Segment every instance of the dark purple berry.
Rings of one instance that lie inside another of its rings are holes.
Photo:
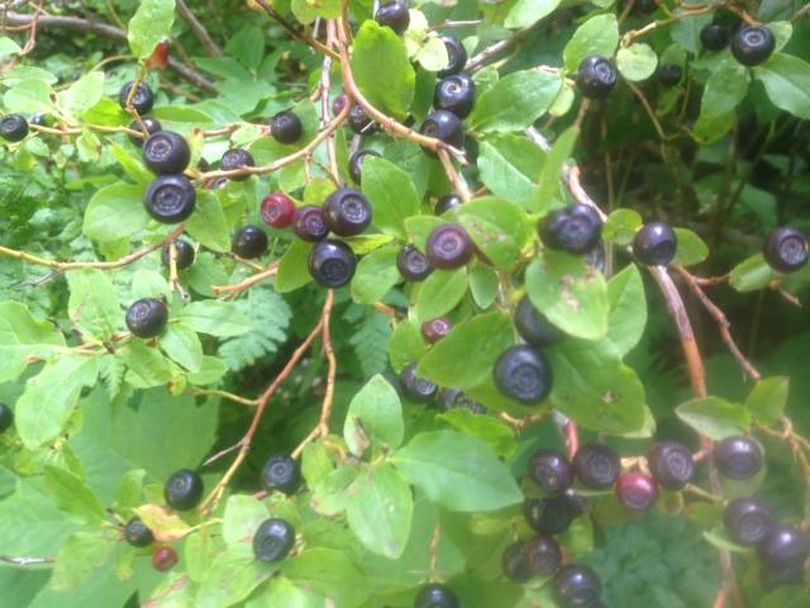
[[[810,254],[808,247],[808,241],[802,233],[792,227],[780,227],[770,232],[763,248],[763,254],[768,265],[778,272],[788,273],[797,271],[807,264]]]
[[[295,531],[292,525],[286,520],[277,518],[271,518],[263,521],[259,526],[254,534],[252,545],[255,558],[260,561],[270,563],[282,560],[288,556],[295,543]]]
[[[437,77],[442,78],[460,73],[463,69],[467,62],[468,55],[466,50],[462,43],[457,38],[450,36],[444,36],[440,39],[444,42],[448,55],[448,67],[438,72]]]
[[[243,259],[254,259],[263,256],[267,251],[269,244],[267,235],[263,229],[254,225],[249,225],[242,228],[235,233],[232,239],[231,248],[232,252]]]
[[[277,192],[269,195],[262,200],[261,211],[262,218],[269,226],[279,229],[288,228],[293,222],[296,215],[296,208],[294,202],[288,196],[281,192]]]
[[[461,121],[457,115],[447,110],[435,110],[426,119],[422,124],[420,128],[420,132],[423,136],[434,138],[450,146],[457,148],[462,148],[464,141],[464,134]],[[430,155],[435,156],[435,153],[426,148],[423,149]]]
[[[349,246],[342,241],[326,240],[316,244],[310,253],[308,265],[310,274],[315,281],[324,287],[332,289],[342,287],[348,284],[354,276],[357,264],[357,257]]]
[[[539,450],[533,456],[529,464],[528,474],[532,480],[536,482],[543,492],[549,496],[558,496],[564,493],[573,484],[574,470],[569,460],[561,453],[551,450]]]
[[[143,156],[146,166],[153,172],[160,175],[182,174],[190,164],[191,154],[190,148],[184,137],[174,131],[162,130],[150,136],[143,145]]]
[[[705,49],[717,51],[724,49],[728,42],[728,32],[726,27],[718,23],[712,23],[704,26],[700,33],[701,43]]]
[[[349,112],[348,123],[350,128],[356,133],[360,135],[366,135],[374,133],[378,127],[366,113],[364,109],[358,105],[354,105]]]
[[[239,148],[235,148],[225,152],[221,158],[220,163],[220,169],[223,171],[231,171],[255,166],[255,161],[251,154],[246,150]],[[235,181],[245,181],[249,178],[249,174],[230,176],[229,179]]]
[[[574,519],[579,515],[579,511],[571,502],[567,496],[548,498],[540,500],[532,498],[526,499],[524,503],[524,516],[527,523],[532,529],[541,534],[558,534],[566,530]]]
[[[501,564],[502,571],[505,576],[512,581],[519,584],[524,583],[532,578],[532,574],[528,557],[525,551],[526,545],[525,541],[518,541],[507,546],[502,555]]]
[[[779,571],[802,570],[810,554],[810,539],[808,535],[795,527],[787,525],[779,525],[758,547],[758,553],[765,566],[772,572]]]
[[[562,560],[562,552],[559,544],[554,538],[548,535],[539,535],[525,543],[524,550],[532,577],[535,576],[547,577],[553,575],[560,567]]]
[[[14,420],[14,413],[12,409],[6,404],[0,402],[0,433],[2,433],[9,429],[12,425]]]
[[[0,137],[9,142],[18,142],[22,140],[28,135],[29,129],[28,123],[22,115],[18,114],[12,114],[3,117],[0,121]]]
[[[410,21],[409,9],[407,3],[400,0],[395,0],[382,5],[375,14],[375,19],[380,25],[389,27],[398,34],[402,34],[408,28]]]
[[[649,266],[665,266],[671,262],[677,251],[677,236],[671,225],[661,222],[645,224],[636,234],[633,243],[633,254],[639,262]]]
[[[672,441],[664,441],[654,444],[647,457],[648,465],[652,476],[659,485],[667,490],[676,491],[681,489],[691,482],[695,475],[695,464],[690,450],[680,443]]]
[[[461,608],[456,594],[450,588],[443,584],[437,583],[431,583],[425,585],[420,588],[415,598],[414,604],[414,608]]]
[[[182,239],[178,239],[171,243],[167,243],[163,246],[161,255],[163,266],[170,267],[170,256],[172,244],[174,246],[175,252],[175,264],[177,269],[181,270],[189,268],[195,262],[195,251],[193,247],[189,242]]]
[[[397,267],[401,275],[407,280],[416,282],[424,280],[433,272],[433,268],[426,256],[413,245],[407,245],[402,248],[397,258]]]
[[[462,203],[462,199],[456,194],[449,194],[439,199],[436,204],[434,211],[435,215],[441,215],[451,209],[459,207]]]
[[[776,43],[774,35],[768,27],[762,26],[743,26],[738,30],[733,39],[731,45],[731,51],[736,60],[742,65],[750,67],[758,65],[766,61],[772,54],[775,49]]]
[[[127,543],[135,547],[145,547],[149,545],[155,540],[152,532],[140,518],[134,517],[128,521],[123,532]]]
[[[543,402],[551,392],[552,384],[552,371],[547,358],[542,352],[526,345],[518,345],[509,348],[500,355],[493,370],[495,383],[498,389],[506,396],[527,405],[535,405]]]
[[[348,167],[349,173],[353,181],[357,184],[361,184],[362,174],[362,167],[364,163],[370,156],[381,157],[380,153],[370,149],[365,149],[363,150],[359,150],[350,157]]]
[[[410,400],[417,403],[426,403],[432,400],[436,395],[438,391],[438,386],[429,380],[418,377],[416,373],[417,364],[413,363],[405,367],[401,373],[399,379],[402,393]]]
[[[564,251],[577,254],[584,253],[596,246],[601,236],[602,222],[597,211],[588,205],[580,204],[574,204],[564,209],[555,211],[550,214],[539,224],[538,229],[543,244],[550,249]]]
[[[307,205],[297,209],[294,222],[294,229],[299,238],[308,242],[318,242],[323,240],[327,237],[329,230],[327,223],[326,214],[322,207]]]
[[[268,491],[272,491],[277,490],[288,495],[294,494],[301,482],[301,474],[300,467],[297,461],[288,456],[277,455],[269,458],[262,472],[262,481],[264,488]]]
[[[751,438],[740,436],[732,436],[719,441],[714,448],[714,459],[719,471],[726,477],[737,480],[749,479],[754,476],[761,470],[764,460],[762,451],[758,443]]]
[[[446,269],[455,269],[466,265],[471,259],[474,253],[474,246],[464,229],[456,225],[443,225],[434,229],[430,234],[427,242],[426,253],[428,259],[433,268]]]
[[[140,134],[138,136],[132,135],[129,136],[130,141],[135,145],[141,147],[145,139],[146,139],[162,130],[162,125],[156,118],[146,115],[148,116],[141,116],[140,121],[136,120],[129,124],[129,130],[136,131]],[[146,131],[146,136],[144,136],[144,128]]]
[[[146,192],[144,200],[144,205],[148,214],[158,222],[166,224],[174,224],[182,222],[190,216],[196,207],[196,193],[192,184],[187,178],[181,175],[165,175],[157,178],[151,183]]]
[[[439,81],[435,88],[433,105],[436,110],[447,110],[454,113],[461,119],[466,118],[472,111],[475,99],[475,83],[469,76],[462,74],[456,74],[458,75],[448,76]]]
[[[558,601],[563,607],[570,608],[578,607],[589,608],[599,602],[602,589],[601,581],[594,571],[587,566],[576,564],[561,567],[554,578],[554,587]]]
[[[152,298],[144,298],[133,303],[128,309],[125,320],[128,328],[132,334],[138,337],[146,339],[155,337],[164,329],[168,320],[168,309],[166,305],[163,301]]]
[[[183,469],[171,475],[164,487],[164,497],[167,504],[173,509],[177,511],[188,511],[194,509],[199,503],[203,494],[203,482],[200,476],[196,472],[187,469]]]
[[[139,115],[147,114],[152,108],[154,104],[154,95],[149,86],[144,83],[140,83],[132,100],[132,107],[136,110]],[[129,82],[123,86],[120,90],[118,98],[119,104],[122,109],[127,109],[127,101],[135,82]]]
[[[661,84],[667,87],[672,87],[678,84],[682,80],[683,74],[683,70],[679,65],[671,64],[667,64],[661,66],[658,70],[658,77]]]
[[[277,141],[282,144],[292,144],[298,141],[301,137],[303,133],[303,127],[300,119],[293,111],[282,111],[273,116],[270,122],[270,128],[271,136]]]
[[[602,444],[586,443],[579,448],[573,460],[573,466],[577,477],[583,485],[591,489],[604,490],[611,488],[616,482],[621,472],[621,463],[618,454],[610,448]]]
[[[746,546],[753,546],[768,538],[774,529],[775,525],[773,514],[767,504],[760,500],[753,498],[739,498],[729,503],[725,508],[723,514],[724,527],[728,535],[733,541]]]
[[[617,481],[616,486],[616,494],[619,500],[627,509],[638,512],[645,511],[653,505],[658,497],[658,490],[655,482],[653,478],[647,475],[637,472],[631,472],[620,476]]]
[[[616,85],[618,79],[616,68],[610,60],[601,56],[589,56],[582,60],[580,64],[576,79],[576,83],[578,88],[584,97],[591,99],[602,99],[607,97]]]
[[[529,344],[539,347],[548,347],[558,343],[565,337],[565,333],[550,323],[547,318],[536,309],[527,296],[524,296],[519,303],[514,318],[514,323],[519,335]]]
[[[440,317],[423,322],[421,326],[421,333],[426,342],[433,344],[448,335],[452,329],[453,325],[451,321],[445,317]]]
[[[329,195],[324,204],[324,210],[328,228],[337,235],[345,237],[352,236],[362,233],[371,223],[372,211],[369,201],[360,191],[349,188],[342,188]]]

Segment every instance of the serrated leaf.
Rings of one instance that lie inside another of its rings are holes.
[[[109,339],[124,322],[124,314],[120,309],[116,291],[109,277],[100,270],[87,269],[68,273],[67,278],[70,294],[68,305],[68,312],[72,320],[84,331],[103,340]]]
[[[392,332],[389,318],[381,312],[371,309],[366,312],[359,324],[355,326],[353,333],[348,342],[353,348],[356,355],[359,360],[361,370],[366,377],[382,371],[386,368],[386,353]]]
[[[238,336],[250,331],[252,327],[248,319],[234,302],[226,302],[210,300],[189,303],[175,315],[175,319],[184,323],[194,331],[220,337],[227,337]]]
[[[11,301],[0,302],[0,383],[14,381],[26,369],[28,357],[48,357],[60,351],[65,345],[64,337],[50,322],[35,319],[24,304]]]

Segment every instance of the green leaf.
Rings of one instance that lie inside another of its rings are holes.
[[[382,376],[378,374],[370,379],[354,397],[351,402],[345,419],[343,432],[347,445],[353,454],[361,457],[370,444],[378,449],[385,447],[392,449],[400,446],[404,435],[404,425],[400,400],[396,389]]]
[[[281,605],[285,608],[322,608],[325,604],[325,599],[311,590],[297,587],[284,577],[276,577],[265,587],[265,591],[259,597],[255,596],[245,604],[245,608],[268,608]]]
[[[571,155],[579,134],[578,127],[570,127],[560,135],[554,144],[545,162],[539,175],[538,185],[531,210],[543,213],[547,211],[559,190],[564,166]]]
[[[50,587],[57,591],[64,592],[74,589],[83,583],[95,573],[110,557],[115,546],[114,538],[109,538],[109,531],[99,530],[84,532],[78,532],[69,537],[60,548],[56,556],[50,583]]]
[[[222,532],[223,540],[229,545],[251,542],[255,531],[262,522],[269,517],[267,506],[261,501],[249,495],[234,494],[228,497],[223,516],[223,525]]]
[[[702,399],[694,399],[686,402],[676,407],[676,414],[682,421],[699,433],[708,437],[713,440],[718,440],[747,431],[753,422],[751,413],[742,406],[737,404],[731,403],[717,397],[710,396]]]
[[[433,319],[442,315],[455,308],[464,296],[467,290],[467,276],[464,267],[456,270],[434,270],[426,280],[421,283],[416,299],[416,314],[421,321]]]
[[[297,20],[303,24],[310,24],[318,18],[335,19],[340,17],[340,4],[339,0],[323,0],[316,2],[309,0],[291,0],[290,7]]]
[[[156,45],[165,39],[170,38],[172,24],[174,20],[175,6],[174,0],[141,0],[135,13],[128,25],[128,39],[130,48],[135,56],[141,60],[150,57]]]
[[[117,354],[128,368],[124,380],[135,387],[144,389],[163,385],[171,381],[172,373],[169,361],[158,349],[139,340],[133,340],[117,350]]]
[[[501,458],[508,459],[513,455],[517,447],[517,443],[514,431],[504,422],[498,418],[476,414],[466,409],[460,408],[438,414],[436,418],[451,425],[466,435],[475,437],[485,443]]]
[[[58,102],[61,108],[76,117],[80,117],[87,111],[95,106],[101,99],[103,95],[103,88],[105,80],[105,74],[100,71],[91,71],[74,82],[66,89],[60,92],[57,96]]]
[[[746,399],[745,406],[756,419],[767,425],[776,424],[782,418],[787,402],[790,381],[789,377],[777,376],[764,379],[753,388]]]
[[[208,385],[218,382],[228,370],[228,366],[219,358],[208,356],[203,356],[201,367],[199,371],[190,373],[187,377],[189,382],[196,385]]]
[[[258,69],[264,57],[265,51],[265,37],[261,27],[257,23],[240,28],[228,41],[225,50],[227,54],[231,55],[240,61],[244,66],[253,71]]]
[[[22,112],[29,114],[39,112],[49,114],[53,113],[55,109],[51,100],[54,93],[53,89],[47,82],[37,79],[25,79],[15,84],[4,93],[3,101],[6,112]]]
[[[369,102],[387,114],[399,119],[405,119],[414,97],[415,87],[415,72],[409,60],[404,42],[391,28],[380,26],[376,21],[367,20],[362,25],[353,43],[352,68],[358,87]]]
[[[658,58],[655,52],[649,45],[642,43],[636,43],[626,47],[620,48],[616,55],[616,64],[619,71],[623,77],[630,81],[641,81],[645,80],[654,74],[658,63]]]
[[[492,511],[522,502],[523,496],[517,484],[505,464],[498,459],[487,445],[479,440],[454,431],[419,433],[403,448],[391,457],[391,462],[407,480],[421,489],[432,500],[451,510],[465,512]]]
[[[617,349],[620,356],[625,356],[640,340],[647,322],[647,306],[643,283],[639,270],[634,264],[631,264],[611,278],[608,284],[608,297],[610,308],[607,337]]]
[[[474,130],[485,132],[496,131],[512,131],[522,129],[528,126],[545,113],[558,94],[562,85],[562,80],[558,75],[532,70],[525,70],[509,74],[483,93],[476,101],[475,107],[469,119],[471,125]]]
[[[121,478],[116,490],[115,501],[115,506],[120,509],[130,509],[142,503],[141,498],[143,491],[143,484],[146,472],[142,469],[133,469],[125,473]]]
[[[583,59],[589,56],[596,55],[612,58],[619,41],[618,21],[613,12],[592,17],[583,23],[574,33],[572,37],[565,47],[563,52],[565,68],[568,71],[576,71]]]
[[[810,119],[810,64],[796,57],[777,52],[765,63],[753,69],[755,77],[762,82],[771,101],[777,107],[805,120]]]
[[[709,251],[708,247],[702,239],[694,232],[690,230],[681,228],[674,228],[677,239],[677,251],[671,265],[690,266],[695,265],[700,263],[708,257]]]
[[[286,293],[295,290],[313,281],[308,269],[308,260],[310,252],[312,248],[312,244],[299,240],[295,240],[287,249],[279,262],[279,266],[276,281],[276,288],[279,293]]]
[[[405,226],[408,236],[408,240],[422,252],[426,251],[426,244],[430,234],[434,229],[447,223],[443,218],[430,215],[419,215],[410,217],[405,220]]]
[[[200,371],[203,355],[202,345],[198,336],[191,328],[181,323],[171,323],[160,337],[160,345],[162,350],[173,360],[192,372]]]
[[[409,364],[419,360],[426,351],[427,347],[418,328],[412,322],[404,321],[397,325],[392,334],[389,344],[389,357],[392,369],[397,373],[401,372],[403,368]]]
[[[366,467],[347,490],[350,499],[347,504],[347,521],[352,531],[366,548],[373,553],[394,559],[401,555],[409,538],[413,513],[413,500],[411,488],[392,465],[384,464]]]
[[[349,558],[345,552],[321,547],[313,547],[307,549],[290,562],[286,577],[301,587],[313,590],[331,599],[336,606],[361,606],[368,595],[368,583],[363,575]]]
[[[228,337],[237,336],[251,330],[252,327],[249,320],[238,308],[234,302],[227,302],[210,300],[189,303],[175,315],[175,320],[183,322],[194,331],[220,337]]]
[[[388,246],[376,250],[361,259],[358,265],[351,284],[351,294],[354,301],[361,304],[373,304],[379,302],[394,285],[402,280],[397,268],[396,261],[400,248],[399,246]]]
[[[550,14],[559,6],[561,0],[518,0],[511,8],[504,22],[505,27],[514,29],[521,28],[525,28],[531,25]]]
[[[735,61],[732,57],[728,57],[713,70],[706,83],[701,104],[701,115],[709,119],[715,119],[732,112],[747,93],[750,79],[748,68]]]
[[[546,154],[536,145],[525,137],[509,134],[496,134],[481,142],[478,163],[481,179],[496,197],[518,204],[528,209],[532,208],[536,190],[535,178],[540,174]]]
[[[0,37],[0,57],[3,57],[7,55],[19,53],[22,49],[14,40],[6,36],[2,36],[4,37]]]
[[[494,302],[497,296],[499,285],[499,281],[497,273],[492,269],[482,266],[475,266],[470,271],[469,275],[470,291],[474,301],[480,308],[485,309],[489,308]]]
[[[733,268],[730,273],[729,278],[729,284],[735,289],[740,292],[756,291],[768,286],[773,281],[777,278],[778,273],[769,266],[760,252],[751,256]]]
[[[522,250],[530,243],[534,231],[527,215],[519,206],[491,197],[486,197],[467,202],[456,212],[460,222],[477,247],[496,268],[503,270],[512,270],[519,260]]]
[[[205,573],[194,603],[195,608],[225,608],[237,604],[246,598],[257,587],[273,574],[274,569],[267,564],[256,560],[249,546],[242,545],[233,547],[218,555]]]
[[[141,202],[145,189],[141,186],[120,182],[100,189],[92,196],[85,211],[83,226],[83,231],[89,238],[103,242],[116,241],[127,238],[146,227],[149,218]]]
[[[24,304],[11,301],[0,302],[0,383],[14,381],[26,369],[28,357],[48,357],[65,347],[64,336],[49,322],[36,320]]]
[[[104,520],[106,515],[104,507],[79,477],[67,470],[52,466],[45,466],[45,479],[48,490],[54,501],[62,511],[69,514],[90,524],[95,524]]]
[[[120,309],[115,289],[110,279],[103,271],[94,269],[84,269],[66,274],[70,294],[68,305],[68,313],[79,329],[103,340],[109,340],[124,320],[124,315]]]
[[[214,251],[221,252],[230,252],[231,242],[227,221],[220,202],[216,196],[210,192],[200,190],[197,194],[195,210],[186,222],[186,230],[190,236],[204,246]]]
[[[127,176],[137,183],[141,188],[141,195],[138,200],[139,206],[144,206],[140,202],[143,198],[142,194],[146,191],[148,184],[152,182],[154,178],[153,174],[147,169],[139,157],[135,157],[130,148],[125,148],[114,143],[110,143],[109,149]],[[133,206],[136,201],[132,201]]]
[[[420,204],[420,198],[409,175],[391,162],[379,157],[369,157],[363,164],[362,192],[368,197],[372,206],[374,223],[382,232],[405,238],[405,221],[408,217],[419,214]]]
[[[621,208],[614,211],[610,214],[604,226],[602,236],[605,241],[614,243],[620,246],[626,246],[633,242],[635,234],[643,225],[643,220],[641,216],[636,210]]]
[[[674,41],[678,43],[685,49],[694,55],[699,55],[702,48],[702,44],[700,40],[700,33],[703,27],[712,22],[712,13],[700,15],[684,17],[674,23],[671,28],[671,36]],[[680,18],[681,9],[676,12]]]

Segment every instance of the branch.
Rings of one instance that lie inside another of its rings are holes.
[[[337,53],[309,35],[302,33],[286,20],[279,12],[274,9],[270,3],[265,0],[255,0],[265,11],[274,20],[293,38],[305,43],[317,51],[338,60]]]
[[[192,12],[184,0],[176,0],[176,7],[177,11],[189,27],[196,38],[208,51],[211,56],[217,57],[222,56],[222,51],[213,40],[203,25]]]

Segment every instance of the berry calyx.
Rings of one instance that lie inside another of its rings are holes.
[[[442,78],[460,73],[467,62],[468,57],[466,49],[461,42],[457,38],[450,36],[442,36],[441,38],[447,51],[448,57],[448,67],[438,72],[437,77]]]
[[[435,110],[425,119],[420,128],[420,132],[423,136],[434,138],[448,145],[458,148],[463,147],[464,135],[461,121],[457,115],[447,110]],[[435,153],[426,148],[422,148],[431,156],[435,156]]]
[[[712,23],[704,26],[700,33],[700,37],[702,45],[705,49],[717,51],[722,50],[728,43],[728,31],[724,25],[716,23]]]
[[[524,501],[524,517],[527,523],[532,529],[541,534],[558,534],[566,530],[578,515],[578,511],[571,502],[568,495],[558,497],[539,499],[529,498]]]
[[[371,206],[368,200],[360,191],[349,188],[341,188],[328,196],[324,204],[324,210],[328,228],[337,235],[347,237],[362,233],[371,224],[372,214]]]
[[[584,253],[596,246],[600,239],[602,228],[602,221],[595,209],[587,205],[581,204],[574,204],[564,209],[553,212],[539,224],[538,229],[543,244],[550,249],[564,251],[571,253],[580,254]]]
[[[177,552],[171,547],[162,546],[155,549],[152,555],[152,564],[154,569],[160,572],[165,572],[171,569],[178,563],[179,559]]]
[[[421,326],[421,333],[426,342],[433,344],[437,342],[449,334],[453,327],[453,325],[451,321],[445,317],[440,317],[423,322]]]
[[[658,71],[658,77],[661,84],[667,87],[672,87],[678,84],[682,80],[683,74],[683,70],[679,65],[671,64],[661,65]]]
[[[519,584],[524,583],[532,578],[532,574],[526,550],[526,543],[523,541],[517,541],[506,547],[502,555],[501,564],[502,571],[505,576],[512,581]]]
[[[458,409],[463,409],[475,414],[482,414],[486,413],[486,408],[478,402],[467,395],[462,391],[458,389],[443,389],[440,394],[441,408],[445,411],[450,411]]]
[[[607,446],[599,444],[589,443],[581,446],[575,455],[573,461],[573,465],[576,476],[584,486],[598,490],[605,490],[611,488],[616,482],[621,472],[621,464],[618,454]]]
[[[528,296],[524,296],[519,303],[514,316],[514,323],[519,335],[529,344],[540,347],[548,347],[558,343],[565,337],[565,333],[550,323],[547,318],[538,311],[531,302]]]
[[[671,262],[677,252],[677,238],[676,234],[671,226],[662,222],[654,222],[645,225],[636,233],[633,243],[633,254],[639,262],[649,266],[663,266]]]
[[[390,28],[398,34],[402,34],[408,28],[410,21],[409,9],[407,3],[396,0],[382,5],[375,14],[375,20],[382,26],[386,26]]]
[[[402,394],[410,400],[416,403],[427,403],[435,397],[438,391],[437,385],[426,379],[417,376],[416,371],[417,363],[412,363],[404,368],[399,377],[399,381]]]
[[[616,68],[610,60],[601,56],[589,56],[582,60],[580,64],[576,79],[576,85],[584,97],[591,99],[602,99],[607,97],[616,85],[618,79]]]
[[[464,229],[456,225],[443,225],[434,229],[429,235],[426,248],[427,259],[433,267],[441,269],[456,269],[468,263],[474,254],[474,245]]]
[[[647,510],[654,504],[658,497],[658,490],[655,482],[653,478],[642,473],[636,472],[631,472],[620,476],[616,484],[616,494],[621,504],[630,510],[639,512]]]
[[[267,252],[269,243],[267,235],[263,229],[254,225],[249,225],[242,228],[235,233],[232,239],[231,248],[232,252],[243,259],[252,259],[259,258]]]
[[[769,28],[762,26],[743,26],[738,30],[733,39],[731,45],[731,51],[736,60],[741,64],[748,67],[756,66],[766,61],[772,54],[775,48],[776,43],[774,35]]]
[[[598,603],[602,590],[601,581],[595,572],[588,566],[577,564],[571,564],[561,568],[554,577],[554,588],[560,604],[566,607],[589,607]]]
[[[191,151],[187,141],[179,134],[173,131],[163,130],[150,136],[143,145],[143,156],[146,166],[153,172],[159,175],[167,175],[183,173],[190,163]]]
[[[154,94],[149,86],[144,83],[139,83],[135,93],[132,99],[132,107],[141,115],[146,114],[154,107]],[[127,102],[134,84],[134,81],[126,84],[120,89],[118,99],[120,107],[125,110],[127,109]]]
[[[123,532],[127,543],[135,547],[145,547],[149,545],[155,540],[152,532],[139,517],[134,517],[128,521]]]
[[[787,273],[797,271],[807,264],[810,259],[810,250],[806,237],[796,229],[789,227],[779,227],[770,232],[763,247],[763,254],[768,265],[776,271]]]
[[[343,287],[349,283],[353,277],[357,266],[357,257],[349,246],[342,241],[326,240],[315,245],[310,253],[308,265],[310,274],[315,281],[321,285],[330,289]]]
[[[270,128],[271,136],[277,141],[282,144],[292,144],[298,141],[301,137],[303,133],[303,126],[299,117],[293,111],[282,111],[273,116],[270,122]]]
[[[181,270],[189,268],[195,262],[195,251],[193,247],[188,241],[182,239],[178,239],[171,243],[167,243],[163,246],[161,256],[162,262],[164,266],[169,267],[170,263],[171,248],[174,247],[175,251],[175,264],[177,269]]]
[[[660,487],[673,491],[680,490],[693,480],[695,473],[695,465],[690,450],[680,443],[672,441],[661,441],[652,447],[647,457],[648,465],[652,476]]]
[[[726,532],[733,541],[746,546],[753,546],[763,541],[770,536],[775,527],[775,523],[771,509],[767,504],[760,500],[752,498],[739,498],[729,503],[725,508],[723,514],[723,521]]]
[[[166,305],[163,301],[153,298],[145,298],[137,301],[132,304],[127,311],[125,321],[128,328],[133,335],[144,339],[153,338],[163,331],[168,320],[168,309]]]
[[[9,142],[18,142],[22,140],[28,135],[29,129],[28,123],[22,115],[16,114],[12,114],[3,117],[0,121],[0,137]]]
[[[469,76],[462,74],[456,74],[458,75],[448,76],[439,81],[435,88],[433,105],[436,110],[446,110],[454,113],[458,118],[463,119],[469,115],[473,108],[475,97],[475,83]]]
[[[758,553],[766,568],[772,571],[784,570],[783,571],[797,570],[801,571],[810,554],[810,538],[807,534],[792,526],[786,525],[779,525],[758,547]]]
[[[310,205],[299,207],[296,211],[294,221],[294,229],[299,238],[308,242],[316,242],[324,240],[327,237],[329,230],[327,223],[326,214],[323,208]]]
[[[538,450],[532,457],[529,464],[528,474],[547,496],[558,496],[564,493],[573,484],[574,476],[574,470],[569,460],[562,454],[553,450]]]
[[[551,392],[552,386],[552,371],[547,358],[542,352],[526,345],[518,345],[509,348],[500,355],[494,367],[494,380],[497,387],[505,396],[527,405],[535,405],[543,402]]]
[[[397,267],[401,275],[407,280],[416,282],[424,280],[433,272],[433,268],[426,256],[413,245],[405,245],[397,256]]]
[[[759,444],[750,438],[741,436],[730,436],[717,443],[714,448],[714,459],[719,471],[726,477],[737,480],[749,479],[754,476],[761,470],[764,460],[763,454]]]
[[[457,596],[448,586],[440,583],[431,583],[423,586],[419,589],[414,602],[414,608],[459,608],[460,606]]]
[[[274,228],[281,229],[289,227],[293,223],[296,213],[296,208],[294,202],[286,195],[280,192],[269,195],[263,199],[261,206],[261,214],[262,218],[266,223]]]
[[[158,222],[166,224],[177,224],[188,218],[194,210],[196,205],[196,193],[192,184],[187,178],[181,175],[165,175],[157,178],[151,183],[146,192],[144,200],[144,205],[148,214]]]
[[[288,495],[294,494],[301,482],[301,473],[299,463],[289,456],[278,455],[270,457],[262,472],[262,483],[266,490],[270,491],[277,490]]]
[[[293,527],[288,521],[278,518],[268,518],[261,523],[254,534],[252,545],[255,557],[260,561],[270,563],[282,560],[288,556],[295,543],[295,531]]]
[[[14,413],[12,409],[6,404],[0,402],[0,433],[2,433],[9,429],[12,425],[14,421]]]
[[[364,109],[358,105],[354,105],[349,112],[348,121],[349,127],[358,135],[365,135],[374,133],[378,128],[376,124],[366,113]]]
[[[350,157],[348,165],[349,175],[356,184],[361,184],[362,174],[362,167],[364,163],[370,156],[381,157],[379,153],[374,150],[369,149],[359,150]]]
[[[201,500],[203,493],[203,482],[200,476],[194,471],[187,469],[183,469],[172,474],[164,485],[164,497],[167,504],[173,509],[179,511],[187,511],[195,508]]]
[[[459,207],[462,203],[462,199],[456,194],[450,194],[443,197],[438,200],[434,209],[435,215],[441,215],[451,209]]]
[[[251,154],[246,150],[239,148],[234,148],[225,152],[221,158],[220,163],[220,169],[224,171],[228,171],[246,168],[255,166],[255,161]],[[243,175],[232,176],[228,179],[235,181],[246,181],[249,177],[248,173]]]
[[[559,568],[562,561],[562,552],[559,543],[552,537],[548,535],[539,535],[534,538],[526,542],[524,546],[524,552],[526,556],[531,574],[535,576],[547,577],[553,575]]]
[[[140,117],[140,121],[135,120],[129,124],[129,130],[136,131],[140,134],[139,136],[131,135],[129,137],[130,141],[135,145],[139,147],[143,145],[144,139],[146,139],[162,130],[162,125],[158,119],[148,115]],[[144,136],[144,130],[145,129],[146,133]]]

